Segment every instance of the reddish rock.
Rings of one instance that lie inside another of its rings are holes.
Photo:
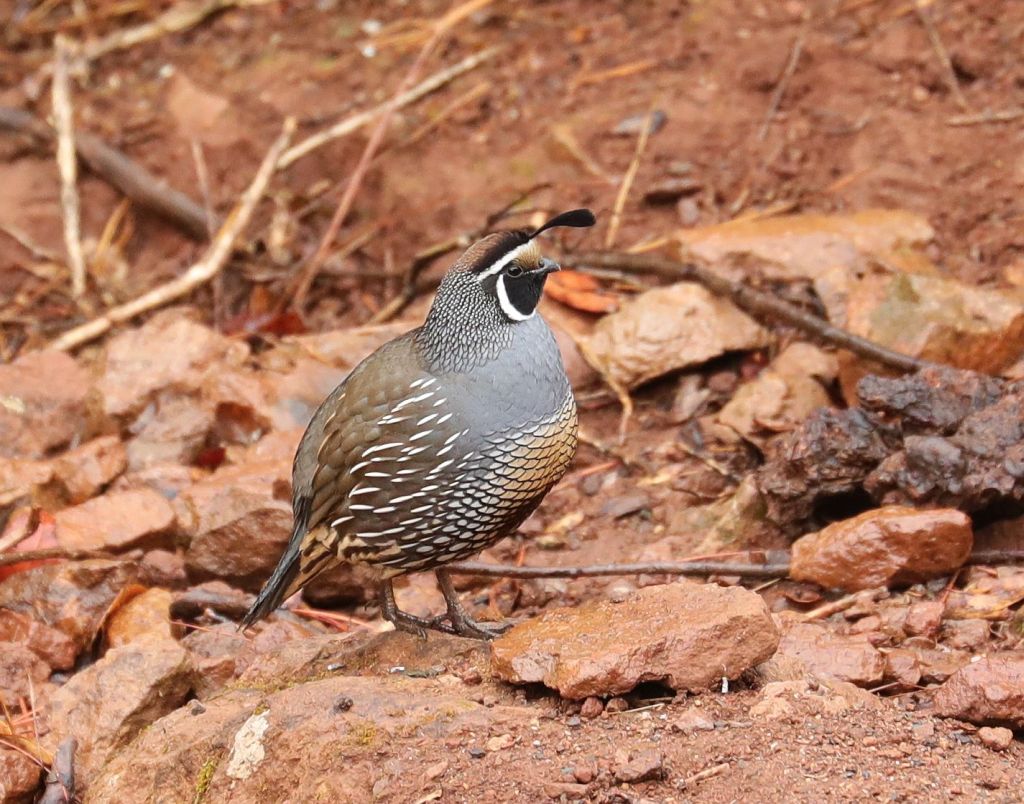
[[[81,436],[85,430],[87,413],[86,401],[90,390],[88,373],[70,356],[60,351],[29,352],[8,365],[0,366],[0,422],[0,458],[39,458]]]
[[[145,586],[173,589],[181,588],[186,585],[187,581],[183,554],[160,549],[155,549],[147,552],[143,557],[139,567],[139,582]]]
[[[65,509],[56,514],[57,538],[62,547],[72,550],[97,550],[120,551],[136,547],[166,545],[173,541],[175,515],[171,504],[159,493],[146,489],[132,491],[112,492],[92,499],[77,506]]]
[[[30,617],[0,608],[0,642],[13,642],[23,644],[54,670],[70,670],[74,665],[77,653],[74,643],[65,633],[35,620]]]
[[[142,410],[159,391],[170,387],[179,392],[188,392],[199,388],[206,372],[212,367],[222,370],[224,365],[239,365],[248,356],[248,348],[244,342],[228,338],[207,327],[189,319],[180,309],[170,309],[153,316],[142,327],[121,332],[108,341],[102,375],[96,386],[103,399],[103,411],[110,416],[126,416]]]
[[[1004,726],[1016,729],[1024,729],[1024,653],[994,654],[968,664],[955,673],[939,688],[934,697],[934,711],[940,716],[956,718],[978,724]]]
[[[124,445],[117,436],[111,435],[94,439],[56,458],[52,463],[55,478],[61,485],[70,504],[81,503],[97,495],[119,476],[125,470],[127,463],[127,455]]]
[[[779,644],[777,657],[790,657],[801,662],[810,674],[823,678],[832,678],[850,682],[859,686],[872,686],[881,682],[885,669],[885,659],[864,635],[836,636],[822,626],[811,623],[798,623],[785,631]]]
[[[0,642],[0,703],[9,708],[18,707],[20,699],[29,700],[33,687],[37,688],[50,677],[50,669],[47,664],[25,645],[11,642]]]
[[[951,648],[969,651],[976,650],[987,643],[990,635],[990,622],[982,619],[969,619],[967,620],[947,620],[942,624],[940,636],[943,644]]]
[[[963,565],[970,553],[973,542],[970,518],[954,509],[917,510],[896,505],[866,512],[854,518],[834,523],[821,530],[798,539],[792,546],[791,577],[796,580],[811,581],[826,587],[852,591],[886,585],[905,585],[948,575]]]
[[[635,783],[659,779],[664,775],[664,760],[661,752],[654,750],[643,750],[618,759],[612,773],[616,781],[624,783]]]
[[[80,562],[44,565],[20,572],[0,582],[0,609],[8,609],[37,620],[62,632],[72,639],[77,654],[91,644],[106,613],[116,598],[133,577],[133,569],[123,562],[103,560],[89,560]]]
[[[75,675],[52,695],[49,708],[50,732],[47,737],[54,747],[67,736],[77,737],[79,745],[75,760],[80,782],[87,786],[112,753],[123,748],[142,730],[183,703],[191,686],[192,670],[187,652],[176,641],[164,639],[147,639],[109,650],[99,661]],[[132,795],[118,800],[139,800]]]
[[[963,651],[933,648],[914,648],[914,652],[918,657],[921,670],[921,679],[927,683],[943,683],[963,667],[969,663],[971,655]]]
[[[53,468],[50,462],[25,459],[13,459],[0,457],[0,509],[11,504],[30,504],[34,500],[37,489],[51,481],[53,477]]]
[[[884,651],[885,665],[885,680],[896,685],[895,691],[909,691],[917,688],[920,683],[922,674],[919,658],[915,652],[907,649],[895,648]]]
[[[940,626],[945,607],[944,603],[940,601],[920,601],[909,606],[903,627],[906,633],[911,636],[923,636],[932,637],[937,633]]]
[[[1002,727],[981,727],[978,731],[978,736],[983,745],[994,750],[1001,751],[1007,750],[1013,742],[1013,732],[1009,729]]]
[[[881,705],[876,697],[850,683],[834,679],[803,679],[767,683],[760,692],[758,701],[750,708],[751,717],[763,717],[770,720],[788,720],[810,716],[839,715],[851,709],[857,710],[877,708]]]
[[[137,471],[131,471],[121,476],[112,487],[112,491],[123,491],[147,488],[155,491],[172,501],[183,491],[208,477],[208,473],[200,468],[173,463],[156,464]]]
[[[200,774],[209,779],[205,801],[267,802],[272,801],[312,801],[367,802],[375,800],[414,800],[397,790],[408,790],[410,763],[381,761],[381,750],[391,757],[412,757],[422,752],[426,735],[434,746],[461,744],[467,734],[486,735],[491,725],[501,721],[503,732],[526,731],[537,712],[532,708],[499,705],[489,708],[466,700],[459,684],[453,688],[442,679],[406,678],[396,674],[381,677],[339,676],[257,689],[238,687],[204,702],[204,711],[197,715],[190,706],[177,710],[137,737],[126,749],[116,752],[89,790],[92,801],[165,801],[169,791],[193,791]],[[541,779],[523,779],[523,800],[540,801],[544,791]],[[317,757],[318,772],[309,774],[309,757]]]
[[[160,394],[145,409],[132,425],[134,436],[128,443],[127,456],[129,468],[135,471],[162,464],[192,464],[202,449],[214,425],[214,411],[197,397],[166,392]]]
[[[151,588],[134,597],[111,614],[105,629],[108,647],[114,648],[141,639],[154,637],[173,639],[169,610],[173,597],[171,592],[165,589]]]
[[[183,492],[175,502],[180,524],[191,539],[186,558],[186,566],[190,577],[197,580],[224,579],[251,591],[258,590],[275,565],[290,536],[292,524],[290,497],[290,461],[277,460],[221,468],[206,480]]]
[[[621,603],[603,601],[566,609],[555,609],[516,627],[491,645],[492,669],[502,679],[516,683],[541,682],[559,691],[564,697],[576,699],[625,693],[643,681],[661,681],[676,690],[703,690],[723,677],[734,678],[773,654],[778,644],[778,632],[761,597],[744,589],[684,582],[643,588]]]
[[[30,804],[35,798],[35,794],[40,780],[41,770],[38,764],[21,752],[0,745],[0,803],[5,804]]]
[[[600,716],[604,710],[604,705],[600,698],[592,696],[584,699],[580,712],[580,716],[589,719],[593,719]]]

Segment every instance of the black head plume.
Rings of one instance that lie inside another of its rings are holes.
[[[528,239],[532,239],[549,229],[559,227],[565,227],[584,228],[592,226],[596,223],[596,219],[591,210],[584,208],[580,208],[561,213],[556,216],[528,235]]]

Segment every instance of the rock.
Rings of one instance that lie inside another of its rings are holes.
[[[0,609],[0,642],[12,642],[24,645],[47,664],[51,669],[63,671],[72,669],[78,654],[74,642],[65,633],[25,615],[4,609]]]
[[[53,475],[52,463],[27,459],[11,459],[0,457],[0,512],[7,506],[14,504],[31,505],[35,499],[39,488],[51,482]]]
[[[580,716],[584,718],[591,719],[599,717],[604,711],[604,705],[599,697],[590,696],[584,700],[580,710]]]
[[[885,661],[883,656],[864,635],[836,636],[820,625],[809,623],[796,623],[783,632],[776,657],[790,657],[801,662],[809,673],[824,679],[836,679],[849,682],[859,686],[874,686],[882,681],[885,669]]]
[[[148,404],[132,424],[134,436],[127,444],[127,458],[130,470],[137,471],[165,463],[186,465],[194,463],[214,427],[214,410],[197,397],[168,391],[156,394],[152,402]]]
[[[18,707],[20,699],[29,700],[33,687],[37,688],[50,677],[50,669],[44,661],[25,645],[12,642],[0,642],[0,703],[12,709]]]
[[[688,583],[646,587],[621,603],[602,602],[588,603],[569,609],[555,609],[515,627],[491,645],[492,670],[502,679],[516,683],[541,682],[573,700],[625,693],[644,681],[662,681],[675,690],[703,690],[725,676],[733,679],[774,653],[779,635],[762,599],[749,590]]]
[[[101,377],[96,386],[102,398],[103,413],[110,416],[127,417],[142,411],[160,391],[171,388],[180,393],[188,393],[199,388],[206,372],[211,369],[221,371],[228,367],[240,365],[248,355],[249,350],[244,342],[226,337],[209,328],[189,319],[181,309],[170,309],[155,315],[139,328],[122,331],[107,342]]]
[[[828,406],[831,402],[826,386],[834,380],[838,372],[838,365],[834,356],[808,343],[792,343],[763,371],[753,380],[741,386],[718,414],[718,421],[732,428],[752,442],[763,446],[767,435],[791,430],[804,420],[815,408]]]
[[[54,746],[68,736],[77,737],[79,745],[75,760],[80,782],[89,785],[109,757],[125,747],[145,728],[183,703],[191,686],[192,670],[187,652],[176,641],[164,639],[144,639],[110,650],[96,663],[76,674],[51,696],[49,711],[50,732],[47,738]]]
[[[112,613],[106,625],[107,644],[112,648],[121,646],[140,639],[154,637],[173,639],[169,610],[174,595],[166,589],[150,588],[137,595]]]
[[[971,655],[963,651],[943,649],[915,648],[913,652],[917,655],[920,667],[920,673],[922,681],[928,683],[943,683],[970,662]]]
[[[768,334],[762,327],[728,301],[716,296],[697,283],[681,282],[647,291],[622,305],[617,312],[609,314],[598,321],[591,336],[584,341],[588,359],[611,380],[628,389],[670,372],[703,363],[728,351],[756,349],[768,345]]]
[[[186,568],[192,580],[223,579],[248,590],[257,591],[273,569],[291,534],[292,518],[290,499],[290,461],[275,460],[221,468],[207,479],[182,492],[174,502],[182,528],[192,538],[186,556]]]
[[[758,701],[750,708],[751,717],[763,717],[770,720],[786,720],[824,715],[829,716],[839,715],[850,710],[878,709],[881,704],[875,696],[850,683],[835,679],[815,679],[808,680],[779,681],[766,684],[760,692]]]
[[[570,800],[581,799],[585,799],[587,795],[587,788],[586,784],[566,782],[544,782],[544,792],[549,798],[565,800],[566,797]]]
[[[921,601],[911,605],[908,610],[904,622],[904,631],[911,636],[919,636],[933,637],[938,631],[941,623],[945,605],[942,601]]]
[[[987,643],[990,635],[990,623],[983,619],[968,619],[964,620],[948,620],[942,623],[940,635],[941,642],[948,647],[961,650],[974,651]]]
[[[951,676],[936,692],[933,701],[936,714],[968,721],[981,725],[1007,726],[1016,729],[1024,729],[1024,652],[991,655],[966,665]]]
[[[134,575],[132,568],[123,562],[94,559],[72,563],[50,564],[22,571],[0,583],[0,608],[26,615],[58,630],[70,637],[77,653],[91,645],[108,609]]]
[[[119,437],[111,435],[97,438],[65,453],[53,461],[54,478],[62,485],[69,504],[75,505],[84,502],[100,493],[124,471],[127,465],[127,452]]]
[[[87,399],[90,389],[88,373],[71,357],[63,352],[43,351],[29,353],[0,368],[0,458],[42,458],[55,449],[66,445],[85,433],[87,417]]]
[[[141,470],[128,472],[116,480],[111,490],[116,491],[124,491],[145,488],[151,489],[159,493],[169,500],[175,499],[181,492],[208,477],[209,473],[197,467],[166,463],[151,466]]]
[[[35,798],[35,794],[40,781],[41,769],[31,758],[20,752],[0,745],[0,804],[30,804]]]
[[[714,729],[714,722],[702,712],[694,708],[688,708],[672,722],[672,730],[687,733],[693,733],[699,731],[710,731]]]
[[[426,734],[432,745],[462,745],[467,734],[486,734],[491,723],[502,722],[507,731],[527,730],[536,713],[532,708],[495,705],[492,709],[466,700],[459,685],[453,688],[441,679],[409,678],[394,674],[383,676],[333,676],[305,682],[252,689],[238,687],[203,703],[206,711],[194,716],[186,706],[163,718],[113,757],[88,792],[94,801],[168,800],[168,791],[181,791],[180,800],[192,801],[197,779],[202,779],[207,801],[313,801],[366,802],[374,800],[374,790],[385,800],[413,800],[420,795],[409,788],[409,763],[381,761],[381,750],[393,757],[421,755]],[[523,780],[523,798],[536,801],[544,794],[542,780]],[[312,775],[300,757],[317,757],[319,771]],[[345,699],[343,708],[331,703]]]
[[[919,657],[913,650],[898,648],[891,648],[883,652],[885,660],[885,681],[895,684],[894,691],[911,691],[918,688],[921,680],[922,674]]]
[[[880,586],[899,586],[947,576],[961,567],[971,552],[973,541],[971,521],[964,513],[953,509],[920,511],[903,507],[892,506],[866,512],[854,518],[834,523],[819,531],[800,538],[793,544],[790,576],[795,580],[815,582],[825,587],[852,591]]]
[[[652,750],[643,750],[634,753],[627,758],[617,761],[613,769],[613,773],[615,780],[621,783],[635,783],[659,779],[664,775],[664,758],[660,751]]]
[[[998,751],[1002,751],[1006,750],[1011,746],[1013,739],[1013,733],[1010,729],[1002,727],[981,727],[978,731],[978,736],[983,745],[991,749]]]
[[[148,489],[141,489],[133,491],[111,492],[58,512],[55,517],[57,538],[61,546],[70,550],[94,550],[121,551],[137,547],[169,546],[173,541],[176,522],[173,507],[161,494]]]
[[[682,197],[695,195],[703,189],[703,183],[692,177],[669,177],[658,182],[645,191],[643,198],[645,203],[653,205],[673,204]]]
[[[377,584],[372,576],[372,570],[355,565],[342,564],[326,571],[312,580],[301,592],[303,600],[313,607],[322,608],[334,608],[366,602],[374,597]]]
[[[147,552],[143,557],[139,567],[139,584],[152,587],[156,586],[171,589],[177,589],[186,585],[187,581],[183,554],[160,549],[155,549]]]
[[[847,328],[852,332],[901,353],[948,366],[997,375],[1014,363],[1024,351],[1024,305],[1019,297],[1001,290],[971,286],[946,277],[897,273],[891,274],[870,273],[855,284],[850,293],[846,314]],[[851,393],[856,382],[866,371],[866,362],[845,352],[841,354],[841,383]]]

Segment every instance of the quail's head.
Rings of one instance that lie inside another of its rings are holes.
[[[560,268],[557,263],[541,254],[536,238],[544,231],[557,227],[589,227],[595,223],[595,217],[589,209],[576,209],[557,215],[535,230],[520,229],[491,234],[474,243],[451,268],[440,286],[434,305],[435,310],[448,310],[454,307],[464,310],[469,318],[462,321],[470,324],[475,320],[495,325],[520,323],[533,317],[541,297],[547,276]]]

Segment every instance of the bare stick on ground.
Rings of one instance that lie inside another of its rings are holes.
[[[607,250],[613,247],[621,222],[621,218],[625,203],[637,173],[639,165],[654,123],[655,113],[653,107],[644,120],[638,137],[634,155],[623,178],[615,200],[605,240],[604,246]]]
[[[54,71],[52,86],[52,109],[57,135],[57,162],[61,183],[61,202],[64,237],[72,283],[72,294],[76,299],[82,296],[86,287],[86,267],[81,242],[79,197],[77,187],[77,165],[69,73],[71,61],[74,55],[74,47],[63,35],[56,35],[55,42]]]
[[[1024,108],[1018,107],[993,111],[987,110],[977,114],[958,115],[949,118],[946,122],[949,127],[961,127],[1014,121],[1024,116]]]
[[[789,58],[781,76],[775,87],[764,119],[758,132],[757,139],[762,142],[766,137],[770,127],[778,111],[786,91],[801,57],[808,28],[806,24],[798,34],[791,49]]]
[[[960,87],[952,62],[935,26],[928,13],[922,0],[913,0],[912,4],[917,15],[928,36],[929,40],[942,68],[945,82],[958,106],[965,111],[969,111],[970,107]]]
[[[141,207],[167,220],[192,238],[198,240],[208,240],[206,215],[202,206],[184,194],[170,187],[162,180],[158,179],[121,151],[108,145],[99,138],[86,132],[77,131],[74,144],[78,154],[92,172],[109,183]],[[30,113],[19,109],[0,106],[0,129],[26,134],[42,143],[54,142],[54,132],[47,124]]]
[[[414,87],[401,93],[394,99],[367,110],[349,116],[323,131],[306,138],[285,152],[278,166],[283,169],[314,150],[329,142],[354,132],[385,112],[393,102],[396,110],[405,107],[430,94],[456,78],[485,62],[498,52],[498,48],[490,48],[470,56],[451,66],[434,73]]]
[[[292,306],[300,311],[304,308],[307,295],[329,252],[345,219],[350,211],[375,154],[382,142],[394,112],[398,109],[403,95],[415,83],[424,64],[438,43],[453,26],[470,14],[489,4],[492,0],[469,0],[450,11],[435,24],[433,33],[421,49],[393,98],[384,108],[352,174],[342,197],[316,251],[299,274],[292,296]]]
[[[571,254],[563,258],[564,263],[584,270],[589,266],[618,269],[655,274],[674,280],[687,280],[699,282],[717,295],[725,297],[758,319],[772,319],[792,325],[820,342],[841,348],[890,368],[907,372],[917,371],[932,364],[927,361],[893,351],[879,344],[836,327],[788,302],[744,284],[733,281],[707,268],[691,263],[684,263],[658,256],[614,253]]]
[[[277,161],[290,140],[295,128],[294,118],[288,118],[282,132],[268,151],[253,180],[221,227],[203,258],[192,266],[181,276],[155,288],[135,299],[112,309],[103,315],[62,335],[51,343],[49,348],[64,350],[72,349],[99,336],[118,323],[182,297],[210,280],[223,268],[237,239],[248,224],[256,206],[263,195],[276,167]]]

